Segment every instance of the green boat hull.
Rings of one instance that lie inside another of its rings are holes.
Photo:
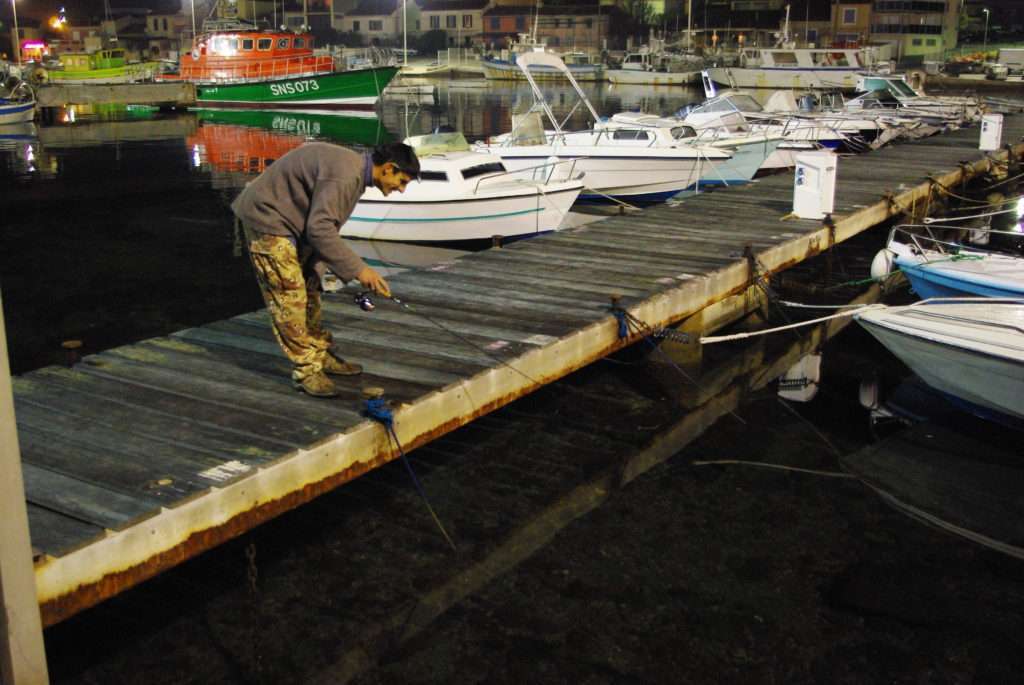
[[[222,124],[244,126],[263,129],[277,133],[300,136],[341,143],[358,144],[368,147],[391,141],[395,138],[374,116],[348,116],[326,113],[240,109],[222,110],[207,109],[197,112],[197,119],[202,124]]]
[[[215,107],[334,109],[374,109],[381,93],[398,71],[398,67],[375,67],[370,68],[284,79],[227,83],[196,84],[196,108]]]

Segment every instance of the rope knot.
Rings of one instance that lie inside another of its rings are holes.
[[[367,396],[365,399],[363,415],[379,422],[385,426],[389,430],[393,428],[394,422],[394,417],[392,412],[383,396]]]
[[[618,323],[618,336],[620,340],[628,338],[629,333],[628,318],[628,314],[620,305],[621,295],[613,295],[610,297],[611,301],[610,311],[616,319]]]

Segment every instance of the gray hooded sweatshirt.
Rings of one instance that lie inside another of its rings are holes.
[[[313,268],[322,275],[325,266],[344,281],[353,280],[366,265],[339,236],[339,229],[349,218],[365,188],[366,159],[361,153],[330,143],[308,143],[290,151],[278,159],[244,189],[230,206],[242,222],[257,232],[293,238],[297,244],[307,243],[315,252]]]

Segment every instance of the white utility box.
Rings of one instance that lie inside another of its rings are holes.
[[[981,124],[979,150],[992,151],[1000,149],[1001,144],[1002,131],[1003,121],[1003,115],[999,113],[991,113],[982,115]]]
[[[795,159],[795,169],[793,203],[793,213],[796,217],[806,219],[821,219],[834,211],[834,198],[836,182],[838,154],[827,151],[817,151],[797,155]]]

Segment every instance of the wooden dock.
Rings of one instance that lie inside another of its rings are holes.
[[[654,327],[697,321],[699,329],[713,328],[726,317],[696,316],[743,296],[759,277],[786,268],[928,200],[937,183],[950,187],[989,170],[994,161],[977,150],[978,130],[974,128],[841,160],[834,224],[784,218],[791,209],[792,177],[786,174],[529,241],[394,277],[391,286],[408,307],[381,300],[373,313],[361,312],[346,294],[326,298],[324,317],[345,357],[365,365],[366,375],[343,384],[337,401],[311,399],[291,389],[288,364],[273,341],[264,311],[93,354],[71,368],[46,367],[13,380],[39,598],[45,625],[58,622],[398,456],[382,426],[361,416],[360,387],[378,385],[397,403],[395,429],[406,449],[414,448],[635,341],[620,339],[608,298],[617,292],[632,315]],[[1024,121],[1006,119],[1004,140],[1019,141]],[[1024,152],[1020,143],[1008,151],[1016,158]]]
[[[102,84],[72,84],[50,83],[40,86],[35,93],[40,108],[59,108],[69,104],[84,105],[107,104],[135,104],[165,107],[186,107],[196,103],[194,84],[186,82],[163,82],[157,83]]]

